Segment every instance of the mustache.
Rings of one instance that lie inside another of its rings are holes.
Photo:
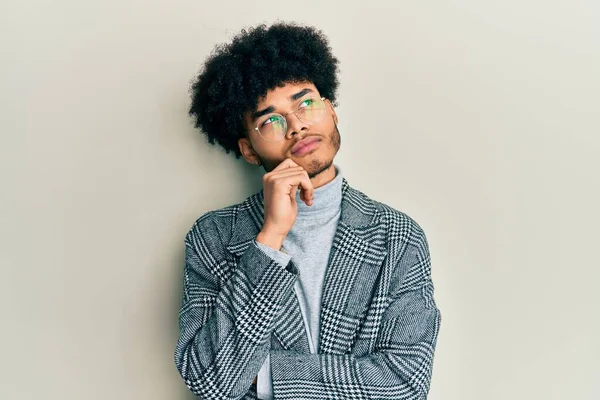
[[[314,133],[316,134],[309,134],[305,135],[300,139],[294,140],[290,147],[289,146],[289,151],[291,152],[294,146],[299,142],[308,138],[315,137],[320,137],[322,141],[322,135],[318,134]]]

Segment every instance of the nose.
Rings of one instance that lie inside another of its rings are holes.
[[[286,116],[287,128],[286,136],[289,140],[296,134],[302,131],[305,131],[309,129],[309,125],[301,120],[295,113],[291,113]]]

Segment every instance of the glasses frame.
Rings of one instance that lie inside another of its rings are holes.
[[[308,122],[302,120],[296,113],[300,111],[300,108],[297,109],[284,114],[275,113],[271,115],[278,115],[282,117],[285,124],[286,129],[285,130],[285,134],[279,139],[274,141],[265,139],[261,133],[258,126],[258,121],[256,127],[247,132],[249,133],[255,131],[257,131],[263,140],[269,143],[278,143],[286,137],[287,133],[288,124],[287,123],[287,116],[291,114],[295,114],[300,121],[308,124]],[[325,115],[325,111],[319,120],[308,125],[313,125],[320,122]],[[325,106],[326,97],[320,97]]]

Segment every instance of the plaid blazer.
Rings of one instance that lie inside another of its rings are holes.
[[[282,399],[426,399],[431,379],[434,351],[442,316],[434,301],[428,244],[422,228],[407,215],[384,204],[373,200],[351,186],[343,178],[341,212],[330,255],[323,288],[320,337],[317,354],[311,354],[297,298],[292,288],[299,272],[292,260],[284,269],[257,247],[255,239],[264,222],[264,191],[257,192],[241,203],[206,213],[197,220],[185,237],[185,260],[182,303],[179,315],[180,334],[175,351],[175,364],[186,385],[202,399],[256,399],[256,385],[252,383],[266,357],[270,353],[274,398]]]

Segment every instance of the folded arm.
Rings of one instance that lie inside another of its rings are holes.
[[[275,399],[318,399],[333,398],[356,399],[426,399],[431,378],[434,351],[442,315],[434,302],[430,266],[430,258],[427,241],[419,227],[395,269],[391,283],[389,304],[383,316],[373,352],[360,358],[350,354],[301,354],[289,351],[271,351],[270,358]]]
[[[297,277],[297,271],[283,268],[252,243],[240,258],[233,272],[229,271],[220,235],[209,213],[190,230],[185,239],[186,260],[184,274],[184,283],[182,304],[179,316],[180,333],[175,352],[175,363],[187,386],[197,395],[205,399],[240,399],[247,391],[269,352],[273,318],[278,312],[282,298],[292,287]]]

